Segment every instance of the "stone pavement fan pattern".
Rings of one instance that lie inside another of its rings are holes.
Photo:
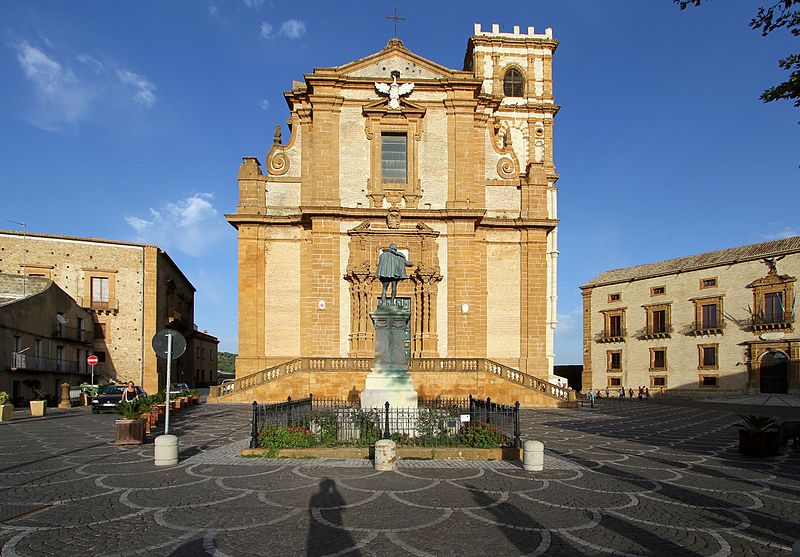
[[[153,444],[130,449],[113,446],[113,416],[92,415],[83,409],[60,411],[39,419],[21,418],[0,425],[0,544],[3,556],[64,555],[218,555],[604,555],[789,555],[791,545],[800,534],[800,454],[793,451],[773,460],[747,459],[736,454],[735,415],[725,412],[633,401],[605,401],[593,410],[527,410],[523,418],[523,435],[545,441],[552,464],[534,474],[515,466],[478,466],[412,461],[392,473],[380,473],[363,466],[339,466],[321,461],[278,461],[230,458],[231,452],[248,437],[248,406],[205,405],[175,416],[175,432],[181,439],[181,464],[164,469],[153,467]]]

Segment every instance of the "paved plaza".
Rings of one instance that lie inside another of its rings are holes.
[[[800,451],[792,451],[770,460],[747,459],[736,454],[736,417],[726,404],[722,410],[658,404],[654,401],[602,400],[595,409],[523,411],[524,435],[545,441],[547,449],[544,472],[527,472],[511,463],[462,464],[408,461],[392,473],[376,473],[366,461],[274,461],[236,457],[249,433],[248,406],[202,405],[175,416],[175,432],[181,439],[182,459],[180,465],[164,469],[153,466],[153,444],[128,449],[113,446],[114,415],[93,415],[81,407],[34,419],[19,411],[13,421],[0,424],[0,544],[2,556],[67,555],[124,555],[217,556],[262,555],[478,556],[487,555],[665,555],[744,556],[791,555],[791,545],[800,535]]]

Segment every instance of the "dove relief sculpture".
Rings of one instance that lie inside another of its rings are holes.
[[[378,93],[389,96],[388,107],[393,110],[401,109],[399,100],[401,96],[405,96],[411,93],[414,88],[414,83],[397,84],[397,77],[400,72],[392,72],[392,84],[380,83],[375,82],[375,87]]]

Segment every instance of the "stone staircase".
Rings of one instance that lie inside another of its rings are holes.
[[[575,392],[486,358],[420,358],[409,360],[409,370],[419,395],[428,398],[466,397],[470,394],[478,398],[490,397],[498,402],[509,404],[519,401],[523,407],[574,408],[578,405]],[[343,398],[357,395],[364,387],[365,379],[373,364],[372,358],[324,358],[302,357],[244,376],[224,385],[212,386],[209,393],[209,402],[230,403],[283,401],[288,397],[301,398],[311,393],[320,398]]]

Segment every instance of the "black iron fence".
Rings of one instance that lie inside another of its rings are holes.
[[[263,444],[262,436],[274,435],[279,428],[310,446],[316,445],[368,447],[381,438],[394,440],[400,445],[423,446],[464,446],[493,447],[506,446],[521,447],[519,415],[519,402],[512,406],[494,403],[489,399],[420,399],[418,408],[395,408],[386,403],[383,408],[361,408],[358,401],[339,399],[316,399],[311,395],[307,398],[277,403],[260,405],[254,401],[253,406],[250,448],[257,448]]]

